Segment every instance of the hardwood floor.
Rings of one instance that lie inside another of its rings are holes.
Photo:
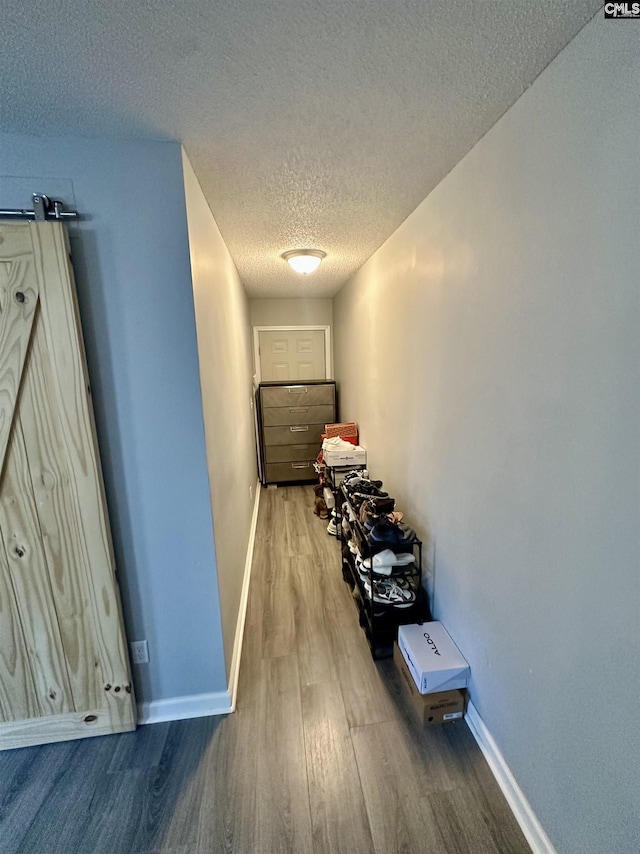
[[[464,721],[426,729],[419,726],[404,701],[392,661],[373,662],[348,589],[341,577],[338,546],[314,513],[311,487],[283,487],[262,491],[236,713],[225,717],[197,719],[142,727],[131,733],[0,753],[0,854],[316,854],[523,854],[530,850]]]

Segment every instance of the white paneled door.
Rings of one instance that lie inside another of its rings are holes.
[[[66,234],[62,224],[51,222],[0,223],[0,749],[120,732],[135,728],[135,709],[95,432],[90,392]]]
[[[260,374],[261,381],[290,381],[326,379],[325,331],[321,329],[284,329],[280,330],[260,330],[258,334],[259,348]]]

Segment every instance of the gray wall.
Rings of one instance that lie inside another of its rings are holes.
[[[330,354],[331,375],[333,375],[333,340],[332,335],[333,313],[333,300],[322,298],[313,299],[309,298],[254,298],[249,301],[250,318],[251,326],[329,326],[331,333]],[[252,335],[252,357],[255,361],[254,348],[254,341]]]
[[[138,700],[150,701],[227,690],[225,673],[198,366],[180,145],[171,143],[65,138],[58,139],[0,135],[0,170],[6,177],[0,177],[0,205],[29,208],[33,190],[58,195],[86,215],[80,225],[71,227],[71,240],[104,472],[127,628],[130,639],[149,639],[150,664],[136,668],[135,678]]]
[[[333,319],[333,303],[332,299],[288,298],[282,298],[262,299],[254,298],[249,301],[252,326],[332,325]]]
[[[255,441],[253,416],[251,342],[248,301],[235,267],[187,157],[183,154],[185,189],[197,330],[210,488],[213,513],[220,599],[227,673],[229,673],[234,646],[257,477]]]
[[[472,666],[471,698],[554,845],[561,854],[628,854],[639,849],[638,772],[640,765],[638,726],[640,513],[639,284],[640,161],[636,154],[640,128],[640,34],[637,28],[597,16],[342,290],[334,302],[335,358],[344,410],[359,423],[372,474],[382,479],[430,545],[436,616],[443,620]]]

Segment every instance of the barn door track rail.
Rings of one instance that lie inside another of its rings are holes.
[[[55,220],[59,221],[64,220],[74,220],[79,218],[79,214],[75,211],[65,211],[63,203],[58,200],[51,199],[44,194],[38,193],[32,194],[33,206],[33,210],[21,209],[0,209],[0,218],[6,218],[22,220],[31,220],[40,221]]]

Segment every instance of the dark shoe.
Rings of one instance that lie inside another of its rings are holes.
[[[317,497],[315,500],[314,513],[322,519],[328,519],[329,514],[328,509],[325,502],[323,498]]]
[[[368,531],[379,521],[394,509],[395,501],[393,498],[378,498],[365,499],[360,508],[359,517],[361,522]]]
[[[405,547],[410,545],[415,542],[417,538],[415,532],[407,525],[403,523],[395,524],[385,518],[377,523],[370,531],[369,535],[373,541],[401,547]]]
[[[349,495],[349,499],[353,505],[355,507],[359,508],[362,504],[364,502],[372,498],[385,499],[389,497],[387,493],[383,493],[379,495],[372,495],[371,493],[355,492]]]
[[[393,512],[395,505],[395,499],[387,496],[388,497],[373,497],[367,500],[365,505],[368,511],[371,515],[381,517]]]
[[[362,479],[362,472],[359,470],[352,470],[345,475],[342,480],[342,484],[346,486],[352,481],[358,479]]]
[[[363,502],[367,500],[369,496],[364,495],[355,493],[349,495],[349,501],[352,508],[358,513],[361,506]]]
[[[378,481],[374,482],[360,478],[359,479],[355,479],[346,484],[346,488],[349,493],[356,493],[375,496],[387,497],[388,493],[381,490],[382,482]]]

